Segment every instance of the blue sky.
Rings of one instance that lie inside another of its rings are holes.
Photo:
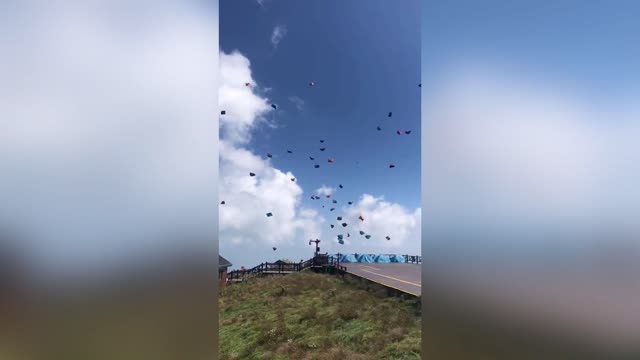
[[[529,3],[504,1],[476,2],[472,1],[430,2],[422,8],[423,135],[424,186],[425,226],[446,227],[445,233],[463,235],[455,240],[435,241],[431,231],[424,230],[424,247],[440,246],[455,255],[462,247],[494,251],[512,249],[527,254],[532,245],[556,252],[562,247],[591,246],[599,237],[571,236],[605,229],[619,233],[633,231],[638,198],[633,181],[640,173],[633,156],[640,151],[636,141],[639,131],[637,100],[640,93],[640,74],[637,70],[640,54],[637,44],[639,6],[633,2],[575,1]],[[473,226],[474,231],[463,233],[458,230]]]
[[[640,72],[634,70],[640,59],[640,48],[636,43],[640,25],[637,20],[640,15],[640,5],[631,1],[618,1],[614,3],[603,1],[541,1],[528,3],[496,0],[482,2],[470,1],[429,1],[424,3],[422,29],[422,63],[424,80],[442,75],[447,66],[466,58],[476,61],[499,61],[504,64],[526,68],[529,73],[546,77],[561,83],[571,83],[592,101],[613,101],[637,89],[640,78]]]
[[[238,50],[250,59],[255,80],[273,89],[268,97],[280,107],[274,115],[278,128],[261,127],[255,132],[250,148],[259,154],[274,153],[274,166],[298,174],[299,184],[306,189],[315,189],[324,184],[330,186],[345,185],[344,198],[355,201],[361,193],[384,194],[386,198],[416,208],[420,203],[420,98],[419,25],[418,0],[399,6],[387,1],[373,1],[364,6],[360,3],[335,1],[315,2],[272,1],[261,7],[254,1],[220,1],[220,49],[226,52]],[[287,34],[275,51],[270,39],[274,27],[281,24],[287,27]],[[288,100],[293,95],[305,101],[301,112]],[[410,136],[398,136],[395,132],[399,129],[413,130]],[[320,139],[325,139],[327,151],[320,153]],[[329,156],[337,159],[333,165],[326,162]],[[308,81],[316,81],[314,88],[307,85]],[[388,169],[389,163],[395,163],[396,169]],[[309,161],[308,156],[316,157],[317,162]],[[320,169],[313,169],[315,162],[321,165]],[[287,149],[294,151],[293,155],[286,154]],[[386,117],[389,111],[393,112],[392,118]],[[381,126],[383,131],[377,131],[375,126]]]
[[[265,157],[267,152],[274,154],[271,164],[274,168],[294,173],[303,192],[301,207],[316,208],[324,217],[331,218],[341,214],[329,211],[331,204],[325,201],[326,207],[322,209],[319,201],[309,199],[320,186],[336,187],[340,184],[345,185],[334,196],[342,206],[348,201],[358,202],[364,193],[383,198],[387,201],[411,209],[420,208],[420,53],[420,17],[418,0],[401,4],[385,1],[355,2],[326,1],[322,2],[268,1],[261,6],[255,1],[220,1],[220,51],[228,54],[237,50],[250,61],[251,75],[258,85],[261,96],[278,105],[278,110],[265,116],[273,126],[263,123],[253,129],[251,142],[242,146],[255,154]],[[274,28],[279,26],[287,30],[276,47],[271,40]],[[291,101],[292,96],[304,102],[300,109]],[[410,135],[397,135],[396,130],[412,130]],[[221,251],[226,247],[221,234]],[[336,159],[334,164],[327,163],[329,158]],[[316,82],[314,87],[308,87],[310,81]]]

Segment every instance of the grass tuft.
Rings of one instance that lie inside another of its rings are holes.
[[[284,276],[254,279],[250,282],[229,286],[222,292],[220,300],[220,359],[300,359],[305,360],[358,359],[420,359],[421,339],[420,326],[420,315],[411,301],[383,296],[384,292],[350,279],[344,279],[324,274],[302,272]]]

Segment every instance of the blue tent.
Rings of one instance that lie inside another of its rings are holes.
[[[357,262],[362,263],[373,263],[374,261],[373,257],[367,254],[359,254],[357,258]]]
[[[380,254],[374,258],[374,261],[377,263],[390,263],[391,261],[390,257],[388,255]]]
[[[390,261],[394,263],[404,263],[406,262],[404,256],[400,255],[391,255],[390,257]]]
[[[352,254],[346,254],[348,255],[343,255],[341,259],[340,258],[340,262],[347,263],[354,263],[358,262],[357,258]]]

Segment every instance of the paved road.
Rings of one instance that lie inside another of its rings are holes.
[[[421,294],[421,265],[414,264],[396,263],[341,263],[341,265],[346,267],[348,272],[392,288],[411,294],[418,296]]]

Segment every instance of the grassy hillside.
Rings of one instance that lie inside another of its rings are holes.
[[[220,295],[220,326],[219,339],[221,359],[293,359],[297,360],[328,359],[420,359],[421,341],[421,319],[416,304],[397,298],[387,298],[377,290],[369,289],[357,282],[335,276],[308,272],[302,272],[284,276],[254,279],[246,283],[229,286]]]

